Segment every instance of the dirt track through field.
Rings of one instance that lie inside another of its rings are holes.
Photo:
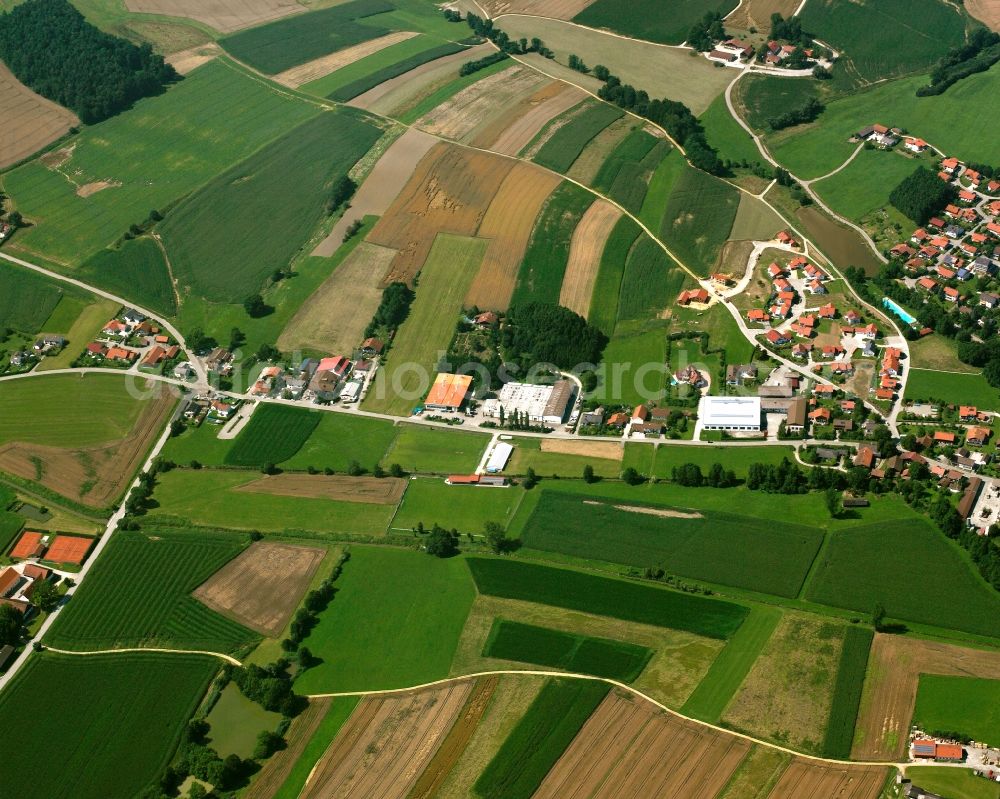
[[[341,246],[346,229],[356,220],[368,215],[382,216],[409,179],[418,163],[439,140],[415,128],[410,128],[387,148],[350,201],[350,206],[328,235],[316,248],[312,254],[316,256],[329,257]]]
[[[556,453],[622,461],[624,453],[622,444],[613,442],[577,441],[570,439],[542,439],[540,446],[541,451]]]
[[[72,126],[80,124],[78,118],[70,111],[40,96],[18,81],[5,65],[0,61],[0,136],[0,169],[26,158],[65,134]]]
[[[305,12],[306,8],[294,0],[126,0],[126,7],[133,12],[146,13],[189,18],[203,23],[222,33],[227,33],[247,27],[282,18],[291,14]]]
[[[266,760],[248,789],[242,794],[241,799],[273,799],[287,779],[304,750],[329,710],[333,700],[328,698],[309,699],[307,709],[294,718],[288,731],[285,735],[286,747],[278,751]]]
[[[515,155],[526,146],[549,121],[583,100],[587,95],[577,88],[558,81],[554,81],[543,86],[533,94],[522,99],[480,132],[471,143],[477,146],[507,155]]]
[[[417,36],[417,32],[397,31],[378,38],[366,41],[292,68],[276,75],[272,79],[280,84],[294,89],[304,84],[322,77],[393,45]]]
[[[370,322],[381,300],[383,279],[397,252],[362,241],[306,301],[299,309],[278,338],[277,346],[282,350],[290,352],[305,349],[312,349],[325,352],[350,354],[361,343],[365,329]]]
[[[585,212],[575,230],[572,238],[567,266],[560,292],[559,304],[572,310],[584,317],[588,316],[591,298],[606,240],[623,213],[619,208],[603,200],[597,200]]]
[[[263,541],[257,541],[224,566],[193,592],[193,596],[208,607],[268,637],[275,637],[281,634],[309,585],[316,571],[326,554],[326,549]]]
[[[854,759],[879,760],[901,758],[906,750],[909,729],[915,704],[920,674],[932,674],[1000,679],[1000,652],[974,649],[944,643],[925,641],[880,633],[875,636],[869,660],[855,742],[850,756]]]
[[[510,109],[533,94],[549,82],[548,78],[533,70],[521,65],[517,65],[486,77],[465,88],[423,116],[417,123],[419,127],[433,134],[458,141],[472,142],[481,131],[488,129],[495,120],[508,118]]]
[[[263,477],[233,489],[239,492],[250,492],[302,498],[316,498],[374,504],[398,504],[405,491],[407,483],[406,479],[387,477],[381,478],[360,476],[284,473],[276,475]]]
[[[517,13],[546,16],[566,20],[571,20],[596,0],[483,0],[483,4],[492,17],[507,13]]]
[[[404,799],[429,763],[461,712],[473,687],[472,681],[464,681],[441,687],[411,693],[364,698],[322,757],[300,794],[300,799],[331,799],[335,797],[377,797],[381,799]]]
[[[533,799],[563,799],[567,797],[587,797],[591,799],[613,799],[642,796],[683,797],[687,799],[714,799],[750,749],[749,742],[676,717],[630,695],[612,690],[581,730],[567,750],[544,779]]]
[[[508,306],[516,284],[518,272],[538,215],[545,201],[560,182],[559,177],[520,161],[510,171],[487,210],[478,231],[478,236],[492,240],[485,253],[483,262],[465,298],[466,304],[486,309],[505,310]]]
[[[838,766],[807,761],[797,758],[791,763],[768,795],[768,799],[814,799],[818,797],[834,797],[838,799],[877,799],[888,776],[888,769],[871,766]]]
[[[347,105],[389,116],[398,116],[398,111],[411,103],[415,97],[421,96],[433,87],[458,77],[459,66],[466,61],[479,59],[496,51],[490,43],[484,43],[470,48],[465,51],[454,53],[421,65],[401,75],[384,82],[349,101]]]
[[[382,284],[398,281],[411,282],[424,263],[437,234],[441,232],[467,236],[475,236],[492,200],[515,163],[501,157],[439,142],[421,161],[409,181],[367,237],[370,242],[399,250]]]

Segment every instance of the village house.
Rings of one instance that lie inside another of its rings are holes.
[[[974,426],[968,429],[966,435],[966,443],[975,446],[985,446],[991,435],[991,431],[988,427]]]
[[[789,343],[789,339],[784,334],[772,329],[767,331],[765,338],[771,345],[779,347]]]
[[[363,358],[372,358],[381,354],[384,348],[384,343],[378,338],[374,337],[370,337],[365,339],[360,348],[360,353]],[[483,316],[483,313],[477,318],[477,324],[479,318]]]
[[[677,305],[686,306],[692,303],[707,304],[710,299],[708,292],[703,287],[696,290],[683,290],[677,299]]]
[[[726,379],[727,385],[734,386],[741,386],[745,381],[757,379],[758,372],[756,367],[751,364],[731,364],[727,366]]]

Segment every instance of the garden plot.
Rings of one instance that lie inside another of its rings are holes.
[[[65,134],[72,126],[80,124],[77,116],[67,109],[40,96],[16,79],[4,64],[0,61],[0,119],[4,120],[0,132],[0,169],[26,158]]]

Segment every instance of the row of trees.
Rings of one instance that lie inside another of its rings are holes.
[[[41,95],[75,111],[83,122],[92,124],[119,113],[140,98],[160,93],[165,85],[178,79],[176,71],[146,43],[140,46],[103,32],[89,23],[67,0],[34,0],[20,5],[0,17],[0,56],[19,80]]]
[[[801,107],[791,109],[779,115],[768,118],[767,123],[770,128],[775,131],[796,125],[814,121],[825,109],[825,105],[816,97],[811,97]]]
[[[551,59],[554,55],[544,44],[541,39],[534,37],[530,40],[523,37],[517,40],[510,39],[504,31],[495,27],[492,20],[482,18],[472,13],[467,13],[466,22],[476,35],[491,40],[502,52],[514,54],[524,54],[530,52],[536,52]]]
[[[672,481],[686,487],[702,487],[725,488],[735,486],[738,482],[734,471],[725,469],[722,464],[717,462],[710,467],[707,474],[703,474],[701,468],[695,463],[686,463],[672,468]]]
[[[980,27],[973,32],[965,44],[951,49],[941,60],[932,72],[930,84],[918,88],[916,92],[917,96],[939,95],[959,80],[988,69],[1000,60],[1000,34]]]
[[[410,307],[415,296],[415,292],[404,282],[396,281],[391,283],[384,289],[380,303],[374,315],[365,332],[365,336],[371,336],[381,329],[394,330],[405,320],[409,313]]]
[[[509,57],[506,52],[497,52],[484,57],[463,63],[459,70],[459,75],[464,76],[472,74]]]

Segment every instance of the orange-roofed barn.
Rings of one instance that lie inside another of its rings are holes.
[[[439,373],[425,401],[425,408],[452,411],[457,411],[463,403],[471,386],[473,378],[469,375],[458,375],[447,373]]]
[[[50,546],[46,555],[46,560],[58,563],[75,564],[82,564],[94,542],[93,539],[76,536],[57,535]]]

